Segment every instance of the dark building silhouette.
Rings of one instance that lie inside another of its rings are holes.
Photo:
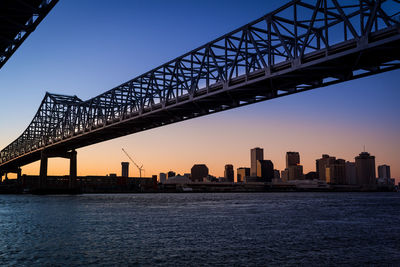
[[[298,152],[287,152],[286,155],[286,168],[282,173],[282,178],[284,181],[291,180],[296,180],[303,179],[303,166],[298,164],[300,164],[300,156]]]
[[[159,182],[161,183],[165,183],[167,180],[167,175],[164,173],[160,173],[159,176]]]
[[[168,178],[176,176],[176,173],[173,171],[169,171],[167,174],[167,176]]]
[[[197,182],[202,182],[203,180],[203,178],[207,178],[209,174],[209,170],[207,166],[204,164],[195,164],[191,169],[191,177],[192,181]]]
[[[385,165],[381,165],[379,166],[378,167],[378,177],[384,179],[389,179],[391,178],[390,167],[391,166]]]
[[[287,152],[286,155],[286,168],[289,168],[289,166],[295,166],[300,164],[300,156],[298,152]]]
[[[280,179],[281,177],[280,171],[275,169],[274,170],[274,179]]]
[[[313,172],[307,172],[309,173],[305,174],[305,179],[308,180],[312,180],[317,179],[317,173],[312,171]]]
[[[375,159],[375,157],[370,155],[368,152],[363,152],[358,155],[360,156],[355,157],[356,170],[357,184],[360,185],[375,185],[376,183]]]
[[[335,157],[331,157],[328,155],[323,153],[322,158],[316,160],[316,171],[319,180],[326,181],[326,166],[333,164],[335,164],[334,163],[336,159]]]
[[[122,168],[121,176],[124,177],[129,177],[129,162],[121,162]]]
[[[346,167],[345,160],[341,159],[337,159],[331,164],[325,166],[325,174],[326,182],[332,184],[346,184]]]
[[[251,164],[250,175],[253,176],[257,176],[257,160],[263,160],[264,158],[264,153],[262,148],[257,147],[252,149],[251,150]]]
[[[301,165],[292,165],[287,168],[287,174],[288,180],[298,180],[303,179],[303,166]]]
[[[271,182],[274,177],[274,167],[272,161],[268,160],[257,160],[257,177],[263,182]]]
[[[233,165],[229,164],[227,164],[226,166],[225,164],[224,177],[227,182],[234,182],[234,172]]]
[[[250,175],[250,168],[242,167],[241,167],[237,169],[237,175],[236,182],[243,182],[245,177],[251,176]]]
[[[355,185],[357,184],[356,167],[355,162],[348,162],[348,160],[345,164],[346,171],[346,184],[351,185]]]

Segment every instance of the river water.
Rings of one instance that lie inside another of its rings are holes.
[[[117,265],[124,266],[185,265],[240,266],[315,265],[319,266],[350,265],[391,265],[400,266],[400,194],[396,193],[210,193],[206,194],[120,194],[57,196],[0,195],[0,266],[60,266]]]

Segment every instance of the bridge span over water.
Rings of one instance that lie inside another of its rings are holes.
[[[400,2],[396,0],[294,0],[268,14],[206,44],[118,86],[94,98],[84,101],[77,97],[47,93],[29,126],[19,137],[0,152],[0,174],[19,171],[22,166],[41,159],[41,177],[44,184],[47,171],[47,158],[53,156],[68,157],[71,161],[71,185],[76,174],[76,154],[75,149],[118,137],[185,120],[250,104],[396,69],[400,68]]]

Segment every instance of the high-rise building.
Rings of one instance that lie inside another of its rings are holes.
[[[293,166],[289,166],[286,170],[288,171],[287,176],[288,180],[299,180],[303,179],[303,166],[301,165],[291,165]]]
[[[391,179],[390,166],[386,165],[382,165],[378,166],[378,183],[381,184],[392,184]]]
[[[346,162],[345,164],[346,180],[346,184],[352,185],[356,185],[357,184],[356,167],[355,162]]]
[[[330,157],[329,155],[325,154],[323,154],[321,159],[317,159],[316,162],[316,171],[319,180],[326,181],[326,166],[333,164],[335,164],[334,163],[336,159],[335,157]]]
[[[160,173],[159,176],[159,181],[160,183],[164,183],[168,180],[167,179],[166,177],[168,176],[164,173]]]
[[[124,177],[129,177],[129,162],[121,162],[122,168],[121,176]]]
[[[375,185],[376,183],[375,159],[375,157],[370,155],[368,152],[363,152],[358,155],[360,156],[355,157],[356,172],[357,182],[358,185]]]
[[[389,179],[391,178],[390,167],[391,166],[385,165],[382,165],[378,166],[378,177],[381,178],[385,179]]]
[[[336,159],[333,164],[326,165],[325,168],[326,173],[325,174],[326,182],[332,184],[346,184],[346,167],[345,160],[341,159]]]
[[[202,182],[204,178],[207,178],[209,174],[209,170],[207,166],[204,164],[195,164],[191,169],[191,177],[192,181],[197,182]]]
[[[243,182],[245,177],[250,176],[250,168],[242,167],[241,167],[237,169],[237,175],[235,183],[236,182]]]
[[[225,164],[224,177],[227,182],[234,182],[234,172],[233,165],[231,164],[227,164],[226,166]]]
[[[263,182],[271,182],[274,177],[274,167],[272,161],[268,160],[257,160],[257,177]]]
[[[262,148],[257,147],[252,149],[251,150],[251,164],[250,175],[253,176],[257,176],[257,160],[264,160],[264,153]]]
[[[286,155],[286,168],[289,168],[289,166],[295,166],[300,164],[300,156],[298,152],[287,152]]]
[[[282,171],[282,180],[286,181],[289,180],[296,180],[303,179],[303,167],[300,163],[300,156],[298,152],[287,152],[286,155],[286,167],[285,171]]]
[[[177,176],[175,175],[177,174],[173,171],[169,171],[167,174],[167,176],[168,178],[173,177]]]

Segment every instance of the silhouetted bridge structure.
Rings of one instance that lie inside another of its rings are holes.
[[[1,173],[16,171],[25,164],[41,160],[41,178],[44,185],[47,171],[47,158],[51,156],[63,156],[71,159],[71,185],[76,174],[76,154],[75,149],[118,137],[177,122],[262,101],[380,73],[400,68],[400,24],[399,20],[400,2],[396,0],[389,1],[355,0],[317,0],[313,1],[300,0],[291,2],[272,12],[221,37],[89,100],[83,101],[76,96],[67,96],[47,93],[31,123],[21,136],[1,151],[0,168]]]

